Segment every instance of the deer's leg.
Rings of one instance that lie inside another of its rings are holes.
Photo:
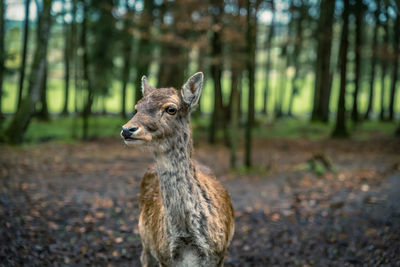
[[[158,262],[151,254],[149,249],[145,247],[143,247],[143,250],[141,256],[141,263],[143,267],[154,267],[158,266]]]

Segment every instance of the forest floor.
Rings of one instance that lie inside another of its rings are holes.
[[[254,142],[253,160],[257,167],[247,172],[243,170],[229,171],[229,151],[221,145],[211,146],[203,142],[196,145],[195,155],[198,160],[211,168],[230,193],[235,210],[236,231],[225,262],[225,266],[282,266],[287,265],[314,266],[374,266],[379,265],[400,266],[400,140],[386,136],[376,136],[366,140],[310,140],[305,138],[287,139],[280,138],[258,139]],[[0,146],[0,266],[92,265],[139,266],[141,247],[137,226],[138,214],[138,191],[141,178],[152,160],[150,155],[125,146],[117,138],[103,138],[89,142],[70,144],[52,142],[19,147]]]

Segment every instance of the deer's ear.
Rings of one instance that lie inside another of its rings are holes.
[[[143,96],[145,96],[151,92],[151,91],[155,89],[155,88],[148,84],[146,76],[143,76],[141,80],[142,84],[142,92]]]
[[[201,94],[203,83],[203,73],[201,72],[197,72],[189,78],[187,82],[183,85],[181,92],[184,102],[190,106],[190,108],[194,107],[197,104]]]

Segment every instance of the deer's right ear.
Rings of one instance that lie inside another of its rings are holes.
[[[199,99],[201,94],[203,83],[203,73],[201,72],[197,72],[197,73],[190,77],[187,82],[183,85],[181,92],[184,102],[189,105],[190,109],[191,108],[195,107],[198,102]]]
[[[143,76],[141,80],[142,82],[142,92],[143,96],[145,96],[151,92],[151,91],[155,89],[155,88],[148,84],[146,76]]]

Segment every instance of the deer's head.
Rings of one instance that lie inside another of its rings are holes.
[[[172,137],[177,136],[180,132],[189,130],[189,122],[190,112],[193,108],[197,104],[201,94],[203,81],[203,73],[199,72],[189,78],[187,82],[183,85],[181,90],[177,90],[173,88],[161,88],[157,89],[149,85],[145,76],[142,77],[142,89],[143,97],[135,106],[135,114],[126,124],[122,126],[121,136],[124,140],[125,144],[150,148],[155,148],[163,145],[163,140]]]

